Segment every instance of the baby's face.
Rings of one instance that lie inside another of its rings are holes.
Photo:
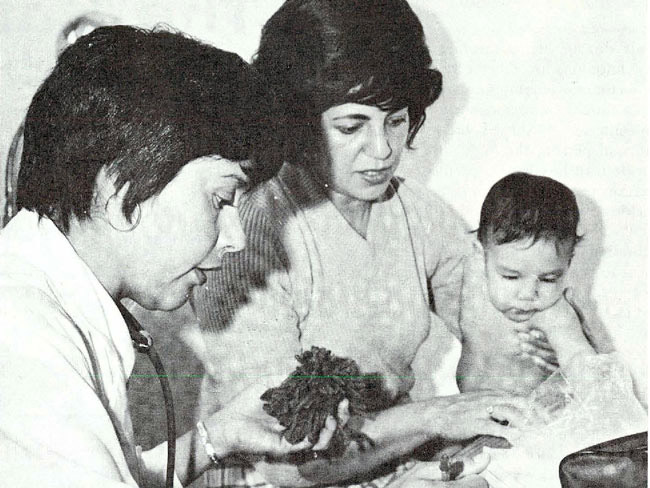
[[[555,241],[540,240],[531,245],[532,238],[499,245],[490,243],[485,249],[486,275],[490,300],[493,305],[509,319],[518,322],[527,321],[536,313],[552,306],[560,297],[564,289],[564,283],[571,259],[571,247],[569,243],[561,243],[556,247]]]

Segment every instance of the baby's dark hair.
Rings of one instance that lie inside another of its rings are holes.
[[[534,243],[541,239],[554,242],[556,246],[562,243],[571,243],[571,253],[581,238],[576,232],[579,219],[579,211],[574,193],[562,183],[550,178],[521,172],[517,172],[504,177],[491,187],[482,205],[478,233],[478,239],[484,247],[490,244],[500,245],[520,240],[532,238]]]

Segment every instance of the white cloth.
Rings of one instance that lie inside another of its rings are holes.
[[[126,325],[110,296],[63,235],[48,218],[40,218],[33,212],[22,210],[0,233],[0,485],[16,487],[77,487],[164,486],[166,455],[166,444],[144,453],[135,447],[125,385],[134,365],[134,353]],[[177,478],[174,485],[181,486]]]
[[[578,355],[572,359],[568,365],[539,386],[530,396],[530,406],[533,413],[530,424],[522,427],[522,434],[511,449],[488,449],[492,460],[482,475],[492,488],[561,488],[558,471],[560,461],[566,456],[581,449],[616,438],[648,430],[647,414],[635,396],[630,374],[621,359],[615,354]]]

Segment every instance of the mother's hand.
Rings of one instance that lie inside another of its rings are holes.
[[[526,424],[528,406],[527,401],[522,397],[494,391],[478,391],[443,397],[438,397],[427,401],[426,414],[434,433],[449,440],[464,440],[483,434],[506,438],[510,443],[520,435],[517,427]]]

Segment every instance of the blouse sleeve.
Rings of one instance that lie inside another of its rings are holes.
[[[206,352],[205,362],[209,378],[204,381],[199,408],[203,416],[226,404],[244,389],[253,388],[261,394],[266,388],[279,385],[298,365],[295,356],[301,352],[299,326],[306,313],[309,283],[302,281],[297,285],[295,281],[299,273],[292,266],[304,268],[306,258],[301,252],[302,247],[298,232],[288,231],[285,222],[269,215],[266,209],[251,205],[248,200],[240,209],[240,215],[247,238],[245,250],[225,256],[222,268],[211,274],[206,285],[195,295],[193,304],[198,316]],[[281,462],[269,463],[252,456],[248,460],[255,466],[257,478],[285,485],[300,485],[301,478],[295,465]],[[242,469],[236,468],[226,468],[238,473]],[[287,233],[293,235],[292,239],[285,238]],[[288,255],[294,256],[291,264]]]
[[[296,367],[295,355],[300,354],[299,333],[300,318],[292,291],[287,254],[277,224],[262,209],[250,205],[241,207],[240,212],[243,226],[247,237],[245,250],[226,255],[222,267],[209,275],[208,282],[194,296],[193,304],[198,315],[207,354],[206,370],[211,375],[213,398],[209,400],[204,397],[202,401],[215,401],[217,405],[222,404],[247,387],[256,384],[275,386],[279,379],[283,379]]]
[[[409,182],[413,202],[409,219],[414,228],[413,234],[417,250],[422,253],[431,310],[428,336],[420,346],[412,365],[416,381],[410,396],[415,400],[457,393],[455,377],[456,364],[460,354],[459,342],[463,342],[460,322],[461,298],[466,260],[472,251],[472,239],[462,219],[452,208],[432,191],[416,186]]]
[[[462,334],[460,326],[461,292],[463,285],[464,266],[467,258],[472,252],[472,240],[466,225],[456,211],[433,192],[427,192],[423,199],[426,209],[423,213],[425,267],[427,275],[429,293],[432,305],[432,309],[444,322],[447,327],[458,339],[462,341]]]

